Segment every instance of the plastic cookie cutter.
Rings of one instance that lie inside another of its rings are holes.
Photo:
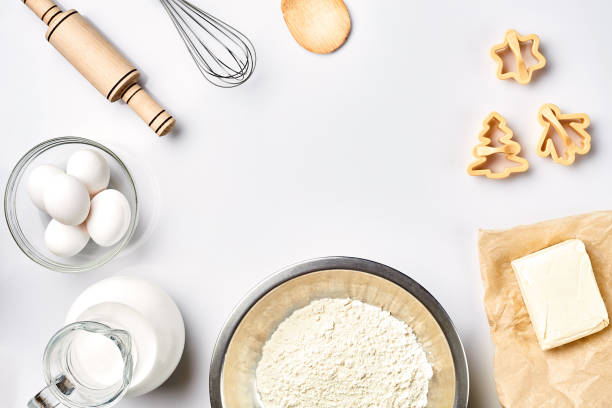
[[[586,113],[562,114],[560,110],[556,105],[548,103],[541,107],[538,114],[538,121],[545,127],[538,143],[537,154],[542,157],[552,156],[553,161],[567,166],[573,164],[576,154],[585,154],[589,152],[591,147],[591,136],[586,130],[590,123],[590,118]],[[552,137],[555,132],[559,136],[556,138]]]
[[[530,34],[526,36],[522,36],[516,31],[511,29],[506,32],[503,43],[495,45],[491,49],[490,53],[492,57],[497,63],[497,77],[503,80],[512,78],[521,84],[526,84],[530,82],[534,71],[544,68],[546,64],[546,60],[539,50],[539,37],[535,34]],[[516,71],[510,71],[505,69],[505,65],[502,56],[507,50],[510,50],[516,62]],[[522,55],[521,45],[527,45],[531,44],[530,51],[532,56],[536,62],[529,67]]]
[[[502,115],[497,112],[491,112],[483,122],[484,126],[478,137],[480,143],[473,148],[473,154],[476,160],[468,166],[467,171],[469,175],[476,176],[483,175],[488,178],[497,179],[502,179],[508,177],[513,173],[524,172],[528,170],[529,164],[526,159],[518,156],[521,150],[520,144],[513,140],[513,132],[507,125],[506,119]],[[516,165],[505,166],[500,170],[495,169],[492,165],[495,159],[502,156],[508,161],[516,163]],[[503,136],[494,137],[501,132]]]

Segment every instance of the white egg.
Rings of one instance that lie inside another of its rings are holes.
[[[59,174],[63,174],[63,171],[55,166],[44,164],[35,168],[30,172],[28,182],[28,191],[32,201],[39,209],[46,211],[44,203],[44,192],[49,183],[50,179]]]
[[[118,242],[126,233],[130,224],[131,218],[131,211],[129,203],[125,196],[119,191],[113,189],[109,189],[101,192],[94,196],[91,202],[91,209],[90,214],[86,222],[87,229],[93,241],[99,245],[104,247],[111,246]]]
[[[62,224],[71,225],[79,225],[87,218],[90,207],[90,199],[88,191],[84,184],[74,177],[66,174],[60,174],[51,178],[47,187],[44,192],[44,203],[47,213]]]
[[[66,169],[66,173],[75,177],[83,183],[87,188],[91,196],[92,196],[103,190],[108,186],[110,178],[110,169],[106,160],[99,152],[88,149],[83,149],[75,152],[71,155],[67,163]]]
[[[89,235],[85,226],[85,224],[75,226],[63,224],[54,219],[50,222],[45,231],[45,242],[48,249],[54,254],[61,257],[70,257],[79,253],[86,245],[89,240]]]

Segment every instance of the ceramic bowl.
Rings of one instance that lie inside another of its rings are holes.
[[[344,257],[329,257],[303,262],[283,270],[270,277],[253,289],[234,310],[221,331],[213,352],[209,377],[211,408],[241,408],[252,407],[263,408],[256,389],[255,372],[264,344],[280,323],[294,311],[307,305],[314,300],[324,298],[351,298],[380,307],[411,326],[434,368],[434,375],[429,385],[428,408],[467,407],[469,386],[467,362],[461,341],[448,315],[431,294],[409,277],[390,267],[368,260]]]
[[[51,270],[62,272],[79,272],[93,269],[106,263],[118,254],[127,244],[132,236],[136,226],[138,211],[138,199],[133,179],[124,163],[108,148],[91,140],[75,137],[62,137],[46,141],[34,147],[21,158],[11,173],[6,186],[4,203],[5,215],[9,230],[20,249],[33,261]],[[88,149],[99,151],[109,164],[111,174],[109,187],[118,190],[125,195],[131,207],[131,218],[129,228],[121,240],[111,247],[100,247],[90,240],[85,248],[77,255],[69,258],[61,258],[51,253],[46,247],[44,240],[44,232],[51,219],[45,212],[38,209],[31,201],[27,188],[29,172],[40,164],[52,164],[63,170],[71,153],[80,149]]]

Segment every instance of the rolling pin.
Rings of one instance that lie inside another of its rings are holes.
[[[174,127],[175,119],[150,96],[138,83],[140,74],[114,46],[84,18],[75,10],[62,11],[52,0],[22,0],[47,26],[46,38],[108,101],[113,102],[122,99],[160,137],[166,134]]]

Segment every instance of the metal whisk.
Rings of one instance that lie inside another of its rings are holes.
[[[256,55],[254,47],[248,38],[236,29],[185,0],[160,0],[178,31],[199,70],[208,81],[217,86],[227,88],[235,87],[245,82],[253,73],[256,63]]]

